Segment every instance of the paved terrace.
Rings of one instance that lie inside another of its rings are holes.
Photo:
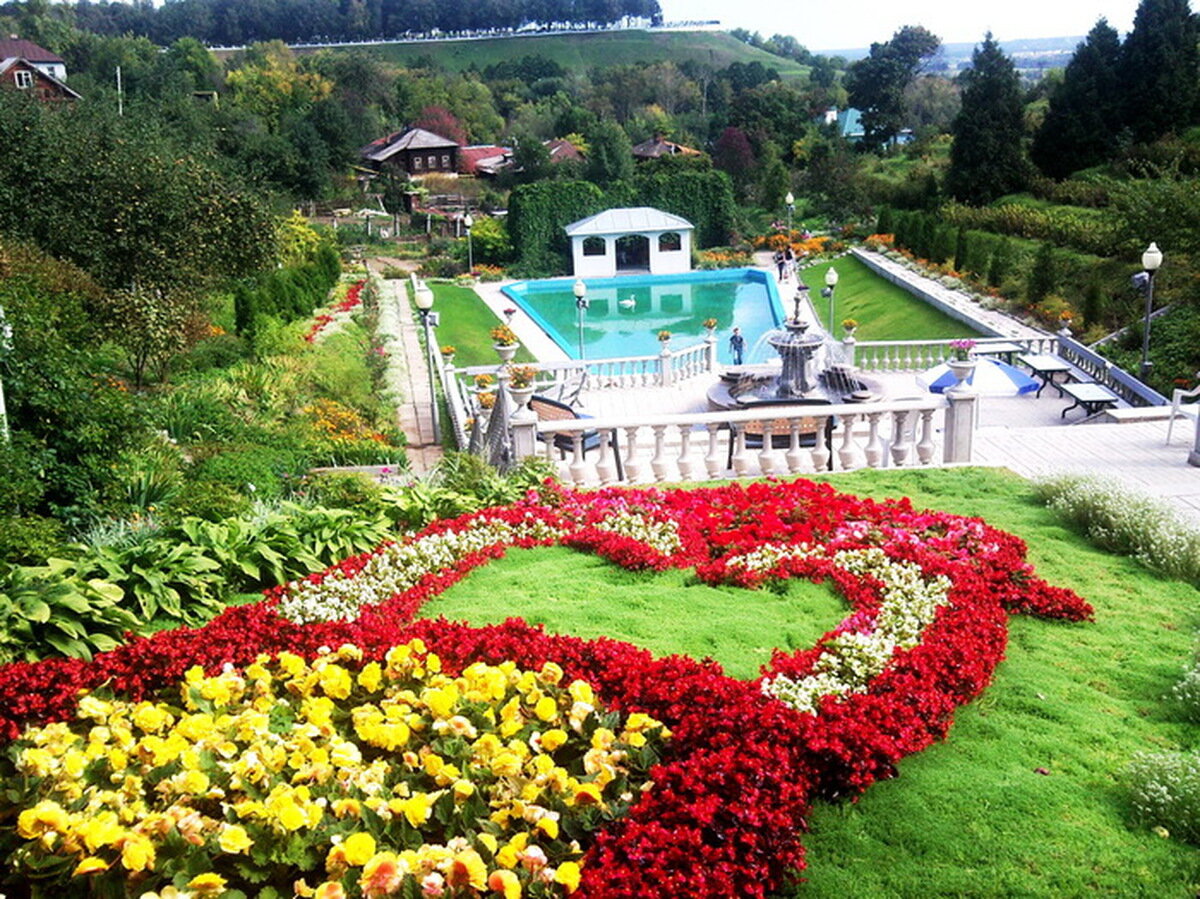
[[[1196,433],[1192,419],[1177,419],[1171,445],[1166,445],[1167,411],[1161,408],[1121,411],[1127,418],[1116,424],[1104,413],[1084,421],[1082,409],[1073,409],[1064,420],[1061,412],[1074,402],[1048,386],[1040,397],[980,398],[972,464],[1007,468],[1026,477],[1065,472],[1080,472],[1108,476],[1127,484],[1131,489],[1163,499],[1200,523],[1200,469],[1187,463]],[[635,418],[658,414],[706,411],[706,391],[714,381],[707,374],[665,387],[586,390],[580,397],[580,410],[595,417]],[[982,309],[967,297],[871,254],[905,283],[920,287],[947,305],[986,320],[985,325],[999,336],[1022,337],[1038,333],[998,312]],[[523,312],[516,313],[511,324],[524,344],[543,361],[561,361],[567,358]],[[883,399],[896,399],[929,395],[916,382],[916,374],[871,374]],[[483,284],[478,292],[498,316],[511,304],[495,284]],[[795,281],[779,283],[782,298],[792,296]],[[769,257],[758,261],[763,269],[774,272]],[[418,354],[410,368],[424,365]],[[1073,372],[1077,380],[1090,380],[1078,372]]]

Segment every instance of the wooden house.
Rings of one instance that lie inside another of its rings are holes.
[[[29,41],[14,37],[0,41],[0,85],[6,88],[27,91],[40,100],[47,101],[75,100],[81,98],[78,93],[66,85],[66,66],[62,58]]]
[[[371,142],[360,150],[360,156],[365,166],[377,172],[389,169],[405,172],[411,176],[419,176],[432,173],[457,173],[459,168],[459,146],[456,142],[420,128],[407,128]]]

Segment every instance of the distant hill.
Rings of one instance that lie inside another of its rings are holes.
[[[1000,42],[1001,49],[1013,59],[1015,67],[1024,74],[1031,77],[1038,77],[1047,69],[1065,67],[1073,55],[1078,44],[1085,40],[1083,36],[1019,39]],[[983,41],[944,43],[927,68],[932,71],[941,71],[951,76],[968,67],[975,47]],[[823,51],[824,55],[841,56],[850,61],[866,57],[870,49],[864,47],[841,50]]]
[[[546,34],[480,39],[363,44],[331,49],[368,52],[401,65],[410,64],[421,58],[429,58],[447,70],[460,71],[472,66],[481,69],[498,62],[533,55],[550,59],[568,69],[578,70],[599,66],[693,60],[719,70],[735,62],[746,64],[756,61],[779,72],[783,78],[798,78],[807,76],[808,67],[747,45],[726,33],[707,31],[657,31],[630,29],[593,33]],[[310,48],[298,48],[298,53]]]

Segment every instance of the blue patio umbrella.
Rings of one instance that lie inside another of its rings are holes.
[[[981,396],[1017,396],[1036,391],[1039,385],[1037,381],[1024,372],[1009,364],[999,360],[979,356],[976,360],[976,367],[967,381]],[[917,376],[918,384],[935,393],[942,393],[958,382],[947,363],[942,363]]]

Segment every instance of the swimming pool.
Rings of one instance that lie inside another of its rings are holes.
[[[681,349],[704,339],[703,320],[717,319],[721,358],[726,358],[731,327],[740,326],[749,348],[765,332],[779,326],[785,317],[774,279],[763,271],[745,268],[666,275],[636,275],[585,279],[589,307],[583,315],[583,352],[586,359],[652,355],[660,350],[656,334],[663,329],[672,332],[672,348]],[[574,278],[516,282],[502,291],[535,321],[572,360],[580,358],[578,314],[573,293]]]

